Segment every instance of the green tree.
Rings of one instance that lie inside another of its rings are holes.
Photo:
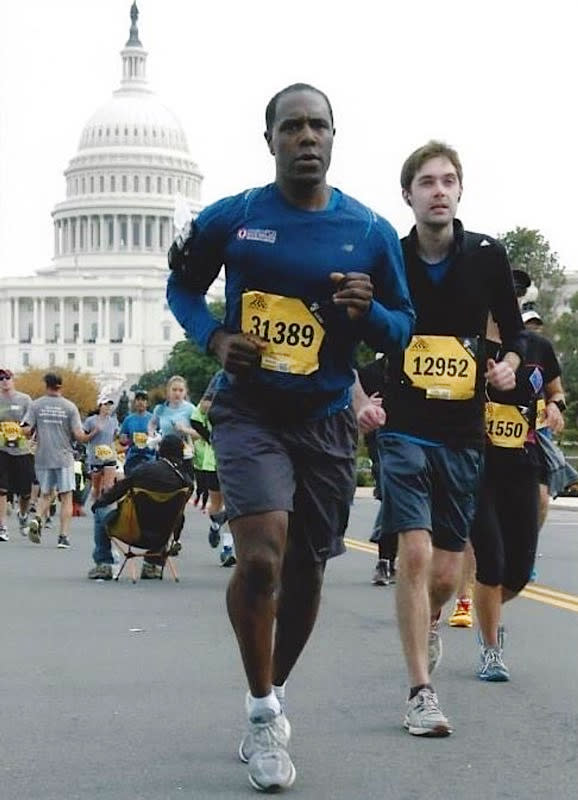
[[[530,275],[539,292],[536,306],[543,318],[546,325],[550,325],[555,315],[555,309],[561,299],[561,290],[565,282],[564,267],[560,264],[558,254],[552,251],[549,243],[538,230],[516,227],[515,229],[499,235],[498,239],[505,247],[512,267],[524,270]]]
[[[195,344],[188,339],[179,341],[175,344],[165,365],[161,370],[153,371],[144,374],[132,388],[135,389],[137,385],[148,390],[151,405],[163,394],[161,388],[172,375],[181,375],[187,382],[191,400],[197,403],[211,378],[220,366],[218,361],[211,355],[206,354]],[[218,301],[209,304],[210,312],[221,321],[224,317],[225,307],[223,302]]]
[[[563,314],[553,324],[554,340],[562,372],[562,380],[565,391],[568,408],[565,416],[568,429],[565,435],[574,440],[578,439],[578,379],[578,292],[572,296],[569,302],[571,311]]]

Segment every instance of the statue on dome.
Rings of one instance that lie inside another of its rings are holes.
[[[132,45],[136,45],[143,46],[139,40],[138,25],[137,25],[139,13],[137,5],[136,0],[132,4],[130,11],[131,25],[129,39],[126,46]]]

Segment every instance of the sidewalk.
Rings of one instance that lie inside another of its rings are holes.
[[[562,510],[578,510],[578,498],[570,497],[559,497],[556,499],[550,501],[550,508]],[[373,498],[373,487],[357,487],[355,495],[356,498]]]

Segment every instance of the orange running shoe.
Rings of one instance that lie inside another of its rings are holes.
[[[448,619],[448,623],[450,627],[472,628],[473,624],[472,609],[472,602],[470,598],[457,598],[454,610]]]

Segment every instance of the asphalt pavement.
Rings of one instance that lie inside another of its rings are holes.
[[[14,517],[10,519],[11,542],[0,544],[0,597],[3,621],[0,642],[0,800],[234,800],[256,796],[235,753],[244,728],[243,698],[246,687],[235,642],[226,616],[224,592],[231,571],[218,566],[218,552],[208,548],[206,518],[192,508],[188,513],[183,551],[176,561],[182,581],[90,582],[85,577],[91,562],[91,518],[73,520],[71,551],[56,549],[56,533],[46,533],[38,547],[19,536]],[[329,564],[318,626],[288,685],[288,714],[294,728],[291,749],[298,777],[288,796],[310,800],[421,800],[531,800],[547,796],[563,800],[576,797],[578,733],[578,516],[574,510],[553,507],[541,537],[538,582],[504,610],[507,638],[505,656],[513,677],[509,684],[485,685],[474,677],[477,655],[474,631],[444,628],[444,658],[434,681],[444,710],[454,723],[455,735],[441,740],[412,738],[401,727],[408,688],[394,616],[394,587],[372,587],[370,579],[376,555],[367,539],[377,506],[370,497],[356,498],[347,535],[350,552]]]

